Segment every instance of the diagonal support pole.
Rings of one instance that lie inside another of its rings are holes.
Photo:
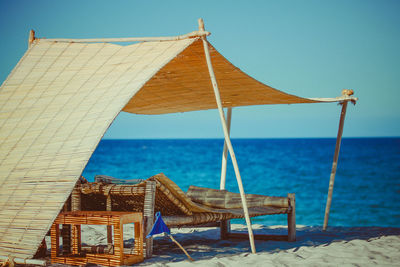
[[[341,105],[342,105],[340,120],[336,143],[334,156],[333,160],[331,173],[330,178],[328,193],[324,219],[323,230],[325,231],[327,228],[328,223],[331,204],[335,178],[337,167],[338,160],[340,149],[341,142],[343,131],[344,122],[347,109],[348,101],[344,101]]]
[[[225,190],[226,180],[227,162],[228,149],[226,141],[224,141],[224,145],[222,159],[221,171],[220,190]],[[228,135],[230,135],[231,122],[232,112],[232,108],[227,108],[227,121]]]
[[[252,253],[256,253],[253,233],[246,199],[241,177],[237,162],[231,141],[229,135],[228,129],[224,114],[220,95],[218,87],[213,68],[211,62],[211,58],[209,50],[208,43],[205,36],[202,36],[202,38],[205,54],[206,59],[210,77],[214,91],[222,125],[226,143],[228,148],[233,165],[239,189],[240,193],[246,222],[248,230],[250,244]],[[199,30],[202,31],[204,30],[204,24],[202,19],[199,19]]]

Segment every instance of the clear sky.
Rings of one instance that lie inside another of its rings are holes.
[[[352,88],[359,100],[356,106],[349,105],[344,131],[344,137],[375,136],[400,136],[400,17],[400,1],[379,0],[291,1],[151,1],[42,1],[0,0],[0,82],[4,80],[27,49],[28,31],[34,28],[38,37],[57,38],[75,38],[165,36],[184,34],[197,29],[197,19],[203,17],[206,29],[212,33],[209,39],[216,49],[238,67],[260,81],[283,91],[305,97],[334,97],[340,95],[342,88]],[[295,105],[245,107],[233,109],[232,137],[336,137],[340,108],[335,104],[299,104]],[[106,133],[105,138],[223,138],[217,110],[202,111],[167,115],[150,116],[121,113]]]

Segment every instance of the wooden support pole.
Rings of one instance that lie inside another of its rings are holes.
[[[111,225],[107,225],[107,248],[109,253],[111,251],[113,246],[112,231],[112,227]],[[111,196],[108,191],[108,193],[106,203],[106,210],[108,211],[112,211],[112,201]]]
[[[60,255],[59,244],[59,235],[60,233],[59,228],[59,224],[53,223],[52,227],[51,228],[51,258],[54,259],[54,258],[59,256]]]
[[[76,187],[80,185],[79,180],[77,184],[74,188],[71,194],[71,211],[80,211],[81,209],[81,193],[79,189]]]
[[[134,240],[135,238],[134,244],[134,248],[135,254],[143,255],[143,237],[144,236],[142,228],[142,223],[136,222],[134,224]]]
[[[348,103],[348,101],[343,101],[345,102],[341,103],[342,106],[340,119],[339,126],[336,143],[332,166],[332,170],[331,170],[329,186],[327,199],[325,213],[323,228],[324,232],[327,228],[329,218],[329,214],[332,200],[332,195],[334,186],[334,182],[336,173],[338,160],[340,149],[342,135],[345,117]]]
[[[211,34],[210,33],[205,31],[193,31],[193,32],[186,34],[177,36],[163,37],[139,37],[117,38],[105,38],[83,39],[67,39],[63,38],[47,39],[41,39],[41,42],[65,42],[88,43],[92,43],[115,42],[140,42],[163,41],[174,41],[203,36],[207,36]]]
[[[231,229],[230,220],[222,220],[220,223],[220,238],[223,240],[229,239],[228,238]]]
[[[62,254],[65,255],[70,254],[71,252],[71,225],[69,224],[64,224],[63,223],[61,232],[62,240]],[[63,210],[65,212],[70,211],[71,198],[70,196],[64,205]]]
[[[34,30],[30,30],[29,35],[28,44],[28,48],[31,46],[35,39],[35,32]]]
[[[81,247],[81,226],[79,225],[72,225],[71,228],[71,238],[72,243],[71,245],[72,249],[72,253],[76,254],[80,253]],[[71,211],[80,211],[81,209],[81,193],[78,187],[80,186],[80,181],[78,181],[73,190],[71,194]]]
[[[79,254],[81,251],[81,225],[72,225],[72,253],[75,254]]]
[[[287,196],[289,200],[289,207],[291,207],[291,211],[288,214],[287,220],[288,222],[288,240],[289,242],[293,242],[296,241],[296,213],[295,206],[296,208],[295,199],[295,194],[293,193],[289,193]]]
[[[211,81],[213,87],[222,126],[225,138],[225,141],[227,145],[234,168],[235,173],[240,193],[247,226],[248,230],[250,244],[252,253],[256,253],[253,231],[252,230],[250,218],[248,210],[247,203],[244,190],[240,173],[235,155],[231,141],[229,135],[222,104],[220,95],[216,79],[212,65],[211,58],[207,41],[205,35],[200,38],[202,38],[205,54],[207,64]],[[202,19],[199,19],[199,30],[204,32],[204,24]]]
[[[228,149],[225,139],[224,142],[223,153],[222,158],[221,171],[220,190],[225,190],[226,186],[226,179],[227,163]],[[228,220],[222,220],[220,223],[220,238],[223,240],[227,239],[230,232],[230,221]],[[227,108],[227,122],[228,134],[230,135],[231,124],[232,112],[232,108]]]
[[[225,190],[226,180],[227,161],[227,155],[228,150],[227,145],[225,139],[224,141],[224,145],[222,159],[221,171],[220,190]],[[230,135],[231,122],[232,112],[232,108],[227,108],[227,122],[228,134]]]
[[[155,201],[156,183],[153,181],[146,181],[145,197],[144,202],[144,210],[143,214],[144,218],[144,236],[147,236],[150,232],[154,223],[154,205]],[[145,257],[147,258],[151,258],[153,249],[153,237],[148,237],[150,238],[146,238],[145,245],[145,253],[146,251]]]

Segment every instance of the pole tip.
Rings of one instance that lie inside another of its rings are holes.
[[[205,31],[204,24],[204,22],[202,18],[200,18],[198,19],[199,31]]]
[[[35,39],[35,31],[31,29],[29,33],[28,46],[31,46],[33,42]]]
[[[354,94],[354,91],[351,89],[343,89],[342,91],[342,95],[350,96]]]

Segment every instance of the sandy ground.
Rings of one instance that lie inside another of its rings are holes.
[[[297,226],[297,242],[267,241],[256,241],[257,254],[251,254],[248,240],[219,240],[219,228],[194,228],[172,229],[172,234],[185,248],[196,261],[190,262],[182,251],[167,237],[159,236],[154,238],[154,254],[152,258],[144,261],[136,266],[205,266],[209,267],[234,266],[354,266],[400,266],[400,228],[364,227],[330,227],[325,233],[321,227]],[[82,242],[91,245],[106,243],[105,229],[98,226],[86,226],[82,231]],[[253,225],[256,234],[287,234],[286,226],[267,227],[260,225]],[[232,225],[232,230],[238,232],[245,232],[246,228],[242,225]],[[133,232],[129,224],[124,232],[129,233]],[[128,242],[132,240],[128,233],[124,235]]]
[[[179,249],[171,249],[171,245],[168,239],[156,241],[155,257],[141,265],[154,264],[161,266],[184,266],[188,265],[215,266],[323,266],[355,265],[360,266],[385,265],[400,266],[400,229],[371,227],[365,228],[352,228],[338,227],[330,228],[324,233],[320,227],[304,227],[297,228],[297,241],[292,243],[273,241],[256,241],[257,255],[249,253],[249,241],[229,241],[219,240],[219,229],[202,229],[198,230],[188,229],[182,229],[192,234],[183,234],[181,230],[173,233],[196,261],[192,264],[187,261]],[[265,227],[261,225],[255,225],[256,232],[268,234],[286,234],[286,227]],[[244,226],[236,225],[232,228],[237,231],[245,230]]]

